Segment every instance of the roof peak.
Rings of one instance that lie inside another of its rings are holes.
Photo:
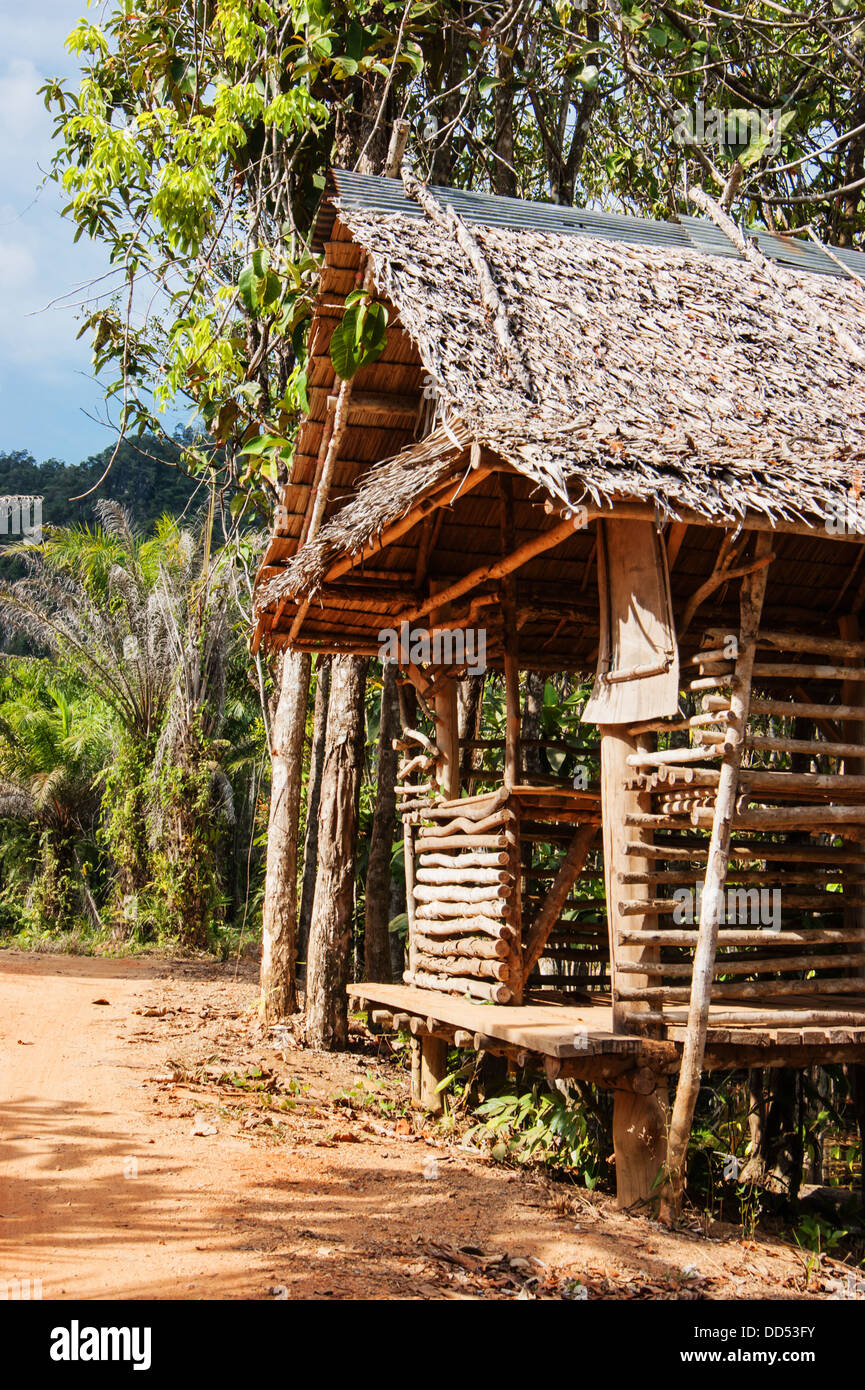
[[[682,214],[676,222],[652,219],[434,185],[429,185],[429,192],[444,207],[452,207],[467,224],[610,240],[674,250],[686,249],[729,259],[743,259],[724,233],[709,220]],[[418,218],[424,215],[419,205],[406,196],[400,179],[330,169],[314,232],[313,247],[320,251],[330,235],[338,209],[346,208],[379,211],[386,215],[400,214]],[[792,236],[783,236],[760,229],[749,229],[748,233],[765,256],[786,268],[845,279],[838,260],[852,273],[865,277],[865,253],[847,248],[831,247],[835,261],[814,242]]]

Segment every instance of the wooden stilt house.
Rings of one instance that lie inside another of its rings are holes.
[[[660,223],[334,172],[316,227],[324,264],[311,334],[309,410],[256,588],[256,641],[316,652],[394,653],[421,711],[404,729],[400,790],[410,925],[405,981],[352,986],[353,996],[420,1039],[418,1094],[433,1106],[448,1041],[544,1063],[549,1077],[585,1077],[615,1088],[616,1173],[622,1203],[648,1195],[669,1143],[688,1125],[701,1070],[865,1060],[865,643],[859,615],[865,602],[865,391],[865,255],[762,234],[746,242],[723,215]],[[593,684],[577,740],[546,736],[530,748],[521,734],[520,672],[564,673]],[[386,348],[348,382],[336,377],[328,349],[348,295],[359,287],[388,309]],[[459,738],[457,690],[481,641],[505,707],[501,739]]]

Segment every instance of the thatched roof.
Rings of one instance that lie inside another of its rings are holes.
[[[350,208],[340,211],[340,223],[370,257],[376,291],[392,303],[436,390],[443,426],[390,462],[373,467],[357,493],[302,552],[259,592],[258,607],[317,587],[335,553],[356,553],[448,471],[462,467],[455,444],[476,442],[563,504],[606,504],[623,499],[654,503],[664,515],[687,509],[712,524],[737,522],[748,514],[820,525],[838,498],[857,490],[865,461],[865,404],[861,361],[865,361],[865,292],[853,278],[796,272],[690,250],[496,227],[471,228],[501,295],[531,386],[518,386],[480,297],[477,277],[462,249],[429,219]]]

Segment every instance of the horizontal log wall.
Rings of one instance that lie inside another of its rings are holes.
[[[414,839],[410,968],[403,977],[408,984],[498,1003],[516,1002],[521,998],[521,948],[519,902],[519,848],[517,814],[503,789],[482,795],[405,810],[404,819],[411,827]]]
[[[760,635],[727,880],[726,921],[722,921],[714,970],[713,1005],[736,1000],[764,1010],[741,1015],[763,1024],[793,999],[816,1016],[849,1013],[851,996],[865,996],[865,934],[860,913],[851,917],[851,904],[862,904],[865,870],[865,767],[861,758],[865,731],[865,643],[805,633],[766,632]],[[705,868],[720,758],[729,721],[733,663],[725,658],[729,634],[716,629],[705,634],[701,647],[683,667],[699,712],[687,718],[652,722],[662,747],[630,757],[632,789],[650,793],[650,810],[627,818],[632,831],[628,854],[651,861],[651,872],[620,873],[618,882],[630,888],[617,931],[623,945],[629,938],[628,918],[652,912],[658,921],[650,942],[660,948],[657,964],[639,967],[640,984],[628,984],[628,966],[621,968],[619,997],[648,1004],[655,1018],[680,1020],[687,1001],[699,920],[696,892]]]

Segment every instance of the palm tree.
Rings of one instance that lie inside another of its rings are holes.
[[[45,685],[40,664],[17,658],[3,680],[0,701],[0,737],[5,777],[0,786],[0,818],[13,821],[36,835],[39,870],[28,891],[31,899],[38,895],[42,917],[61,922],[74,915],[74,883],[94,926],[101,924],[77,847],[82,838],[94,834],[100,803],[99,773],[110,755],[111,739],[106,713],[93,698],[63,689],[59,684]]]
[[[0,617],[78,673],[92,695],[110,712],[119,730],[118,755],[106,781],[108,836],[118,867],[118,894],[124,901],[152,888],[160,896],[177,931],[198,944],[205,944],[220,888],[215,859],[219,819],[233,814],[230,784],[218,762],[216,741],[223,714],[225,664],[236,635],[230,620],[238,599],[231,553],[212,551],[213,508],[200,528],[183,528],[174,518],[164,517],[151,538],[138,535],[120,505],[104,501],[97,506],[98,527],[50,528],[41,543],[15,546],[28,565],[23,579],[0,586]]]

